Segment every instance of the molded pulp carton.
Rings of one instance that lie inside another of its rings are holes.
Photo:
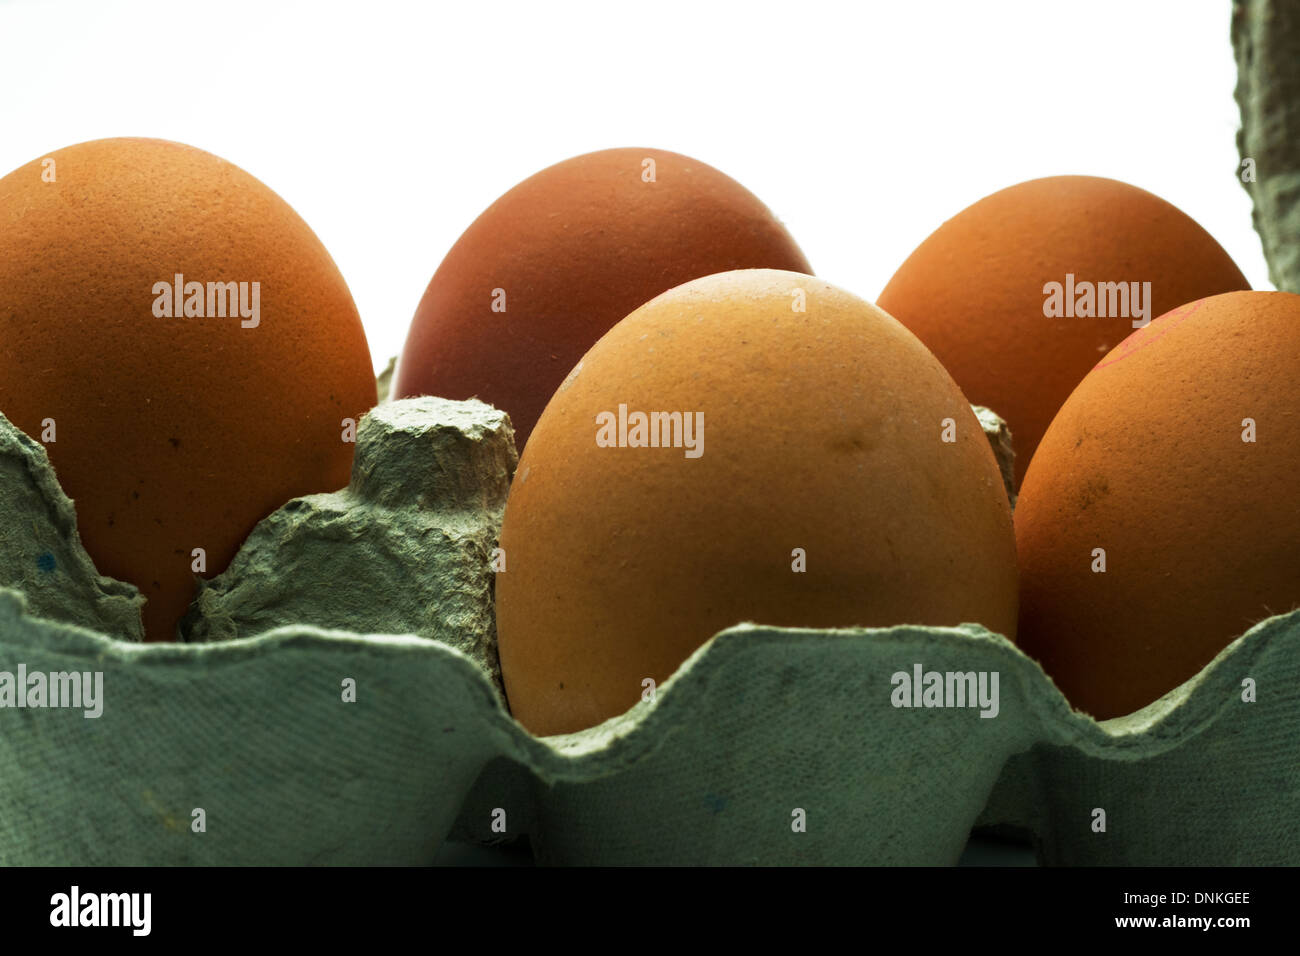
[[[1136,715],[1100,724],[1072,710],[1039,667],[1006,640],[975,625],[815,631],[740,624],[709,640],[648,701],[594,729],[560,737],[534,739],[510,718],[504,703],[493,626],[491,557],[516,457],[508,417],[484,404],[424,398],[381,404],[361,422],[351,485],[340,492],[296,498],[260,523],[226,571],[203,584],[175,645],[141,644],[136,588],[98,575],[80,545],[71,504],[57,485],[42,446],[0,420],[0,493],[8,518],[0,530],[0,672],[102,675],[98,717],[76,708],[0,708],[0,864],[424,864],[447,838],[498,844],[526,833],[539,863],[954,864],[974,825],[1035,836],[1043,862],[1059,864],[1300,863],[1300,613],[1267,620],[1233,643],[1197,677]],[[891,701],[891,675],[915,670],[998,674],[996,716],[973,708],[898,708]],[[1009,477],[1010,440],[999,418],[980,409],[980,417]],[[1257,682],[1258,702],[1242,701],[1245,678]]]

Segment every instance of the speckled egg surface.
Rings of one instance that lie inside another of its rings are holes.
[[[576,365],[546,408],[521,459],[508,501],[501,537],[507,570],[496,577],[500,660],[512,714],[536,735],[569,732],[598,723],[629,708],[715,632],[740,622],[811,627],[979,622],[1014,639],[1017,585],[1010,508],[994,455],[968,402],[939,363],[912,334],[876,307],[822,280],[781,270],[740,270],[694,280],[651,300],[613,328]]]
[[[1131,713],[1192,677],[1226,645],[1263,618],[1300,606],[1300,359],[1300,296],[1277,292],[1234,292],[1195,301],[1162,316],[1112,350],[1080,384],[1049,427],[1026,474],[1014,514],[1022,585],[1019,644],[1044,667],[1073,704],[1100,719]]]

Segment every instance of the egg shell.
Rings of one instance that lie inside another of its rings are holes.
[[[1025,476],[1015,514],[1022,589],[1019,644],[1036,658],[1074,705],[1101,720],[1131,713],[1195,675],[1231,641],[1260,620],[1300,605],[1300,330],[1300,296],[1276,292],[1235,292],[1197,300],[1160,317],[1109,353],[1075,390],[1050,426]],[[1246,441],[1248,419],[1253,420],[1256,441]],[[1100,568],[1094,549],[1104,549],[1105,571]]]
[[[980,623],[1015,639],[1016,571],[1010,507],[993,452],[971,407],[943,368],[918,340],[881,310],[819,279],[784,271],[744,269],[688,282],[646,303],[605,335],[571,372],[548,405],[523,453],[509,496],[500,539],[508,567],[496,583],[499,655],[512,714],[532,733],[573,732],[619,714],[641,698],[646,678],[661,684],[704,640],[738,622],[816,627]],[[676,411],[703,415],[702,455],[687,458],[684,435],[681,447],[598,447],[598,414],[638,411]],[[953,442],[942,440],[948,418]],[[806,570],[795,570],[801,548]]]
[[[147,640],[171,639],[194,592],[193,548],[205,549],[207,576],[222,571],[255,523],[294,496],[336,489],[348,483],[353,445],[343,440],[343,418],[359,419],[377,400],[372,365],[356,307],[337,267],[305,222],[270,189],[233,164],[193,147],[161,140],[128,138],[93,141],[57,150],[0,179],[0,307],[6,344],[0,352],[0,410],[29,435],[39,438],[52,418],[56,440],[45,444],[62,488],[74,500],[82,541],[101,573],[135,584],[147,599],[143,614]],[[235,317],[157,317],[155,283],[172,282],[178,273],[188,282],[250,282],[260,283],[259,324],[247,328]]]
[[[394,378],[394,398],[427,394],[460,400],[475,397],[508,411],[521,449],[548,400],[575,362],[613,325],[657,294],[693,278],[734,269],[765,267],[808,273],[812,269],[784,227],[752,193],[718,170],[686,156],[658,149],[618,148],[581,155],[544,169],[504,194],[471,224],[438,267],[417,308]]]
[[[1046,283],[1066,283],[1067,273],[1086,283],[1151,282],[1148,320],[1200,297],[1249,288],[1247,281],[1219,244],[1189,216],[1156,195],[1119,181],[1089,176],[1056,176],[1020,183],[982,199],[944,223],[909,256],[881,293],[877,303],[916,334],[935,353],[973,403],[990,407],[1008,422],[1016,443],[1018,483],[1052,417],[1099,358],[1134,331],[1134,317],[1045,316]]]

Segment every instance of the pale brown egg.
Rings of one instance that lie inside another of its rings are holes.
[[[575,731],[621,713],[641,698],[648,679],[661,684],[709,636],[739,622],[815,627],[979,623],[1014,639],[1017,586],[1010,508],[993,453],[969,404],[938,361],[912,334],[878,308],[822,280],[781,270],[740,270],[693,280],[651,300],[615,326],[577,364],[551,399],[524,451],[511,490],[501,535],[507,570],[496,577],[499,652],[512,714],[536,735]]]

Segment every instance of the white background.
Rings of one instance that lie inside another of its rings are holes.
[[[307,220],[333,255],[359,304],[377,369],[399,350],[418,300],[442,256],[474,217],[506,189],[547,165],[576,154],[613,146],[646,146],[680,151],[715,166],[750,188],[786,223],[819,275],[873,300],[908,253],[946,218],[991,191],[1037,176],[1079,172],[1122,179],[1161,195],[1195,218],[1221,242],[1256,288],[1272,288],[1237,173],[1235,83],[1228,0],[1085,0],[1025,2],[709,2],[351,3],[206,2],[0,2],[0,173],[65,145],[108,136],[153,136],[190,143],[235,162],[276,190]]]

